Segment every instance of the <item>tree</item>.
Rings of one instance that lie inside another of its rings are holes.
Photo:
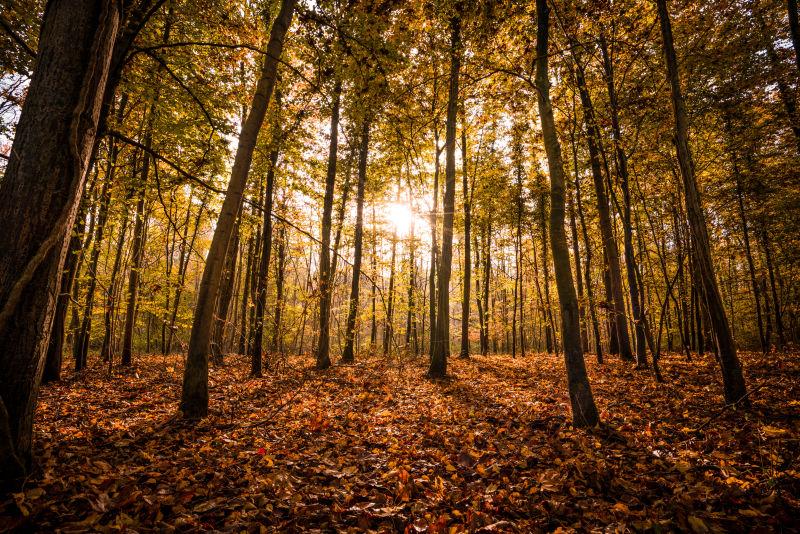
[[[560,308],[562,339],[574,426],[594,426],[600,421],[586,372],[580,337],[580,328],[577,298],[572,278],[565,228],[565,183],[562,157],[550,97],[550,85],[548,69],[549,9],[546,0],[536,0],[537,32],[535,69],[538,106],[550,177],[550,237]]]
[[[248,177],[256,142],[276,83],[278,64],[294,11],[295,0],[282,0],[279,12],[272,25],[270,36],[260,76],[247,118],[243,123],[230,180],[207,257],[199,289],[189,345],[189,352],[183,379],[181,410],[185,418],[194,419],[206,417],[208,409],[208,356],[215,305],[228,246],[235,222],[241,208],[243,193]]]
[[[443,216],[442,245],[437,284],[437,310],[434,343],[431,350],[431,359],[428,374],[435,379],[446,376],[450,340],[449,335],[449,287],[452,267],[453,229],[455,202],[455,180],[456,176],[455,160],[456,126],[459,89],[459,80],[461,56],[461,13],[457,12],[450,18],[450,72],[446,122],[445,147],[446,160],[445,169],[445,190],[443,202]],[[430,326],[434,331],[434,325]]]
[[[111,1],[67,1],[50,0],[45,10],[34,72],[14,140],[8,165],[0,187],[0,214],[7,223],[0,235],[0,298],[0,375],[4,376],[0,391],[0,480],[10,480],[24,474],[30,464],[33,417],[45,354],[47,349],[66,251],[65,234],[74,222],[99,126],[100,111],[109,74],[112,50],[123,21],[119,3]]]
[[[666,0],[656,0],[661,31],[668,80],[670,87],[673,116],[675,123],[675,144],[683,187],[687,219],[692,238],[692,249],[696,258],[701,289],[714,331],[723,380],[724,397],[726,403],[737,403],[746,400],[747,392],[740,364],[717,282],[711,254],[711,250],[705,218],[702,207],[689,145],[688,118],[680,84],[677,57],[674,46],[671,25]]]

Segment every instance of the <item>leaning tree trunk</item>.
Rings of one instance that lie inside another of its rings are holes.
[[[354,257],[352,271],[351,291],[348,306],[348,314],[345,333],[345,344],[342,355],[342,361],[351,364],[354,360],[354,349],[357,315],[359,303],[360,278],[361,274],[363,236],[363,209],[368,155],[370,122],[364,119],[361,135],[361,145],[359,151],[358,176],[356,203],[356,216],[354,240]]]
[[[711,252],[708,232],[698,189],[689,145],[688,126],[688,119],[680,85],[677,58],[674,46],[671,25],[665,0],[657,0],[657,4],[665,55],[668,79],[671,90],[673,111],[675,122],[675,141],[684,191],[687,216],[699,275],[706,304],[715,335],[723,379],[724,395],[726,403],[741,402],[745,398],[747,391],[742,371],[717,283]]]
[[[243,124],[229,184],[211,243],[198,293],[182,390],[181,410],[186,418],[204,418],[208,410],[208,359],[215,306],[227,250],[237,216],[241,209],[242,200],[258,135],[265,117],[277,78],[277,68],[283,47],[284,39],[291,23],[296,0],[282,0],[280,11],[272,26],[266,55],[249,114]]]
[[[549,94],[548,55],[549,8],[546,0],[536,0],[537,23],[536,64],[536,79],[538,105],[550,176],[551,189],[550,236],[561,314],[562,338],[574,426],[593,426],[600,422],[586,371],[580,340],[580,328],[577,299],[573,283],[565,230],[565,183],[562,156]]]
[[[452,267],[453,245],[453,229],[455,202],[455,180],[456,176],[455,159],[456,127],[459,85],[461,42],[461,16],[457,14],[451,18],[451,32],[450,53],[451,57],[449,89],[446,122],[445,149],[446,154],[445,177],[445,189],[443,203],[443,222],[441,259],[439,263],[437,294],[437,309],[434,342],[431,352],[431,359],[428,375],[435,378],[440,378],[446,376],[450,340],[449,335],[449,287]]]
[[[30,464],[33,418],[45,354],[47,350],[66,251],[66,231],[73,226],[98,128],[101,104],[108,77],[112,50],[121,22],[120,3],[112,0],[51,0],[46,6],[40,34],[36,64],[17,128],[4,178],[0,182],[0,219],[4,221],[4,230],[0,234],[0,337],[0,447],[0,480],[11,480],[25,473]]]

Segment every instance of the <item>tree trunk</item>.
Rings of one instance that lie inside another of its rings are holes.
[[[359,151],[358,178],[356,200],[356,217],[354,241],[354,257],[352,271],[351,291],[348,306],[348,314],[345,335],[345,344],[342,355],[342,361],[351,364],[354,360],[354,348],[357,317],[358,313],[363,241],[363,211],[368,155],[370,122],[365,119],[362,125],[361,142]]]
[[[462,312],[460,358],[469,358],[470,352],[469,330],[470,312],[471,268],[471,201],[468,180],[467,155],[466,112],[462,103],[462,120],[461,143],[462,165],[462,187],[464,218],[464,258]]]
[[[184,233],[180,249],[178,269],[178,278],[169,323],[169,329],[166,343],[165,354],[170,354],[176,329],[175,325],[182,294],[184,288],[186,275],[190,258],[202,219],[202,214],[205,208],[205,199],[203,199],[199,208],[191,236],[187,241],[188,236]],[[191,212],[191,202],[187,209],[187,225]]]
[[[77,232],[74,232],[70,239],[61,280],[61,290],[57,301],[51,335],[42,377],[42,384],[60,380],[62,363],[67,311],[70,303],[71,290],[77,269],[77,260],[81,245],[81,241]]]
[[[147,182],[151,157],[149,153],[143,153],[143,163],[139,196],[136,209],[131,259],[132,263],[129,275],[127,307],[123,336],[123,344],[121,356],[121,365],[129,367],[132,363],[132,339],[136,316],[136,308],[138,293],[138,289],[144,253],[145,228],[145,203],[146,199],[145,190]],[[145,142],[146,146],[150,147],[150,132]]]
[[[332,113],[330,123],[330,141],[321,226],[321,245],[319,269],[319,337],[316,356],[316,367],[321,370],[330,367],[331,363],[329,352],[330,346],[330,313],[332,288],[330,251],[331,241],[332,213],[337,163],[339,116],[340,112],[341,82],[337,81],[334,87]]]
[[[277,242],[276,286],[276,298],[274,311],[273,334],[271,347],[273,351],[283,355],[284,349],[284,338],[282,330],[282,318],[284,294],[284,282],[285,272],[287,243],[288,237],[285,223],[281,224],[278,231]]]
[[[0,303],[0,376],[4,377],[0,385],[0,481],[10,481],[24,474],[30,465],[33,418],[44,361],[48,345],[67,247],[66,233],[75,220],[98,127],[102,99],[108,78],[112,49],[119,30],[122,16],[120,3],[109,0],[51,0],[47,4],[41,29],[36,63],[16,132],[5,174],[0,183],[0,215],[5,225],[0,237]]]
[[[767,353],[769,348],[766,342],[761,306],[760,290],[759,289],[751,247],[748,223],[744,203],[742,178],[739,167],[739,162],[736,151],[732,144],[733,131],[730,122],[730,118],[725,116],[725,126],[726,132],[729,138],[732,167],[734,176],[738,210],[741,222],[744,245],[746,258],[755,305],[759,340],[762,353]]]
[[[613,309],[613,321],[616,340],[621,358],[626,361],[633,361],[627,325],[620,267],[617,246],[614,238],[608,200],[602,173],[598,148],[601,137],[596,121],[592,101],[586,85],[583,69],[580,60],[576,57],[576,78],[584,113],[584,120],[587,132],[587,144],[589,151],[591,168],[597,201],[598,213],[604,252],[608,267],[608,273]]]
[[[536,0],[537,23],[536,64],[536,81],[538,106],[551,183],[550,235],[561,314],[562,339],[574,426],[594,426],[598,424],[599,418],[586,372],[580,340],[580,328],[577,299],[573,283],[564,223],[565,219],[565,184],[562,157],[549,94],[548,53],[549,8],[546,0]]]
[[[260,261],[257,276],[255,307],[255,328],[251,350],[251,377],[262,377],[262,363],[264,319],[266,307],[269,267],[270,257],[272,249],[272,214],[275,173],[279,152],[279,146],[281,135],[278,117],[280,106],[280,92],[276,92],[275,128],[273,133],[272,146],[269,156],[269,165],[267,173],[265,196],[263,204],[263,219],[261,236],[262,240]]]
[[[266,55],[249,114],[242,127],[230,180],[209,250],[198,294],[189,346],[189,352],[183,381],[181,407],[184,417],[191,418],[202,418],[208,413],[208,356],[215,304],[229,242],[242,204],[243,193],[247,180],[258,135],[265,116],[277,77],[277,66],[281,55],[284,39],[291,22],[296,0],[282,0],[280,11],[272,26]]]
[[[578,301],[579,319],[581,327],[581,342],[583,353],[588,353],[588,327],[586,320],[583,277],[582,276],[580,253],[576,216],[573,195],[568,193],[568,201],[569,221],[572,246],[575,265],[575,273],[577,285],[577,295]],[[577,148],[575,140],[575,126],[573,123],[570,133],[575,179],[575,188],[579,188],[579,177],[577,153]],[[580,195],[579,190],[575,194]]]
[[[104,317],[104,335],[101,350],[101,355],[104,362],[109,362],[109,369],[113,360],[114,346],[114,319],[116,308],[118,292],[117,290],[119,285],[117,279],[121,268],[124,242],[129,220],[127,211],[125,209],[115,252],[115,257],[110,278],[109,284],[106,290],[106,295]]]
[[[111,143],[109,164],[102,188],[100,199],[101,204],[99,210],[97,224],[95,231],[94,243],[88,269],[89,273],[89,285],[87,289],[86,300],[79,332],[76,337],[74,342],[77,348],[77,357],[83,361],[87,360],[88,354],[94,296],[97,282],[97,269],[101,250],[111,197],[111,188],[114,178],[114,171],[118,150],[116,145],[112,139]]]
[[[695,177],[688,136],[688,119],[680,86],[677,59],[674,47],[671,26],[667,9],[666,0],[657,0],[658,11],[666,61],[667,73],[671,90],[673,111],[675,122],[675,141],[678,160],[683,181],[687,216],[704,296],[716,338],[723,380],[725,403],[745,401],[746,389],[744,378],[718,287],[711,256],[711,250],[708,232]]]
[[[449,287],[452,267],[453,245],[453,229],[455,202],[455,183],[456,175],[455,160],[456,126],[459,91],[459,80],[461,55],[461,23],[460,14],[456,14],[450,19],[451,31],[450,51],[451,61],[446,123],[445,148],[446,157],[445,174],[445,189],[443,203],[442,249],[438,275],[437,294],[437,309],[434,344],[432,348],[430,365],[428,373],[430,377],[439,378],[446,376],[450,340],[449,333]]]
[[[612,138],[615,151],[615,164],[623,195],[622,213],[623,217],[623,240],[627,279],[635,332],[636,356],[637,367],[642,369],[647,367],[645,320],[641,303],[642,299],[640,295],[643,290],[639,285],[637,277],[637,268],[633,244],[633,238],[631,214],[631,200],[627,156],[622,145],[617,96],[615,87],[613,66],[603,32],[600,36],[600,47],[610,105],[612,133]]]
[[[797,0],[787,0],[788,15],[790,31],[794,50],[796,66],[799,74],[800,74],[800,23],[798,20],[798,5]]]
[[[384,323],[383,352],[384,356],[389,356],[391,347],[394,342],[394,313],[395,291],[396,260],[397,240],[397,231],[395,230],[392,235],[391,244],[390,267],[390,271],[388,291],[388,299],[385,319]]]

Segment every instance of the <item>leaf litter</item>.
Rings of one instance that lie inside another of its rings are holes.
[[[616,361],[601,365],[586,361],[603,425],[593,429],[572,428],[561,358],[541,353],[515,359],[506,355],[450,360],[450,379],[439,381],[424,379],[425,359],[385,359],[371,357],[354,365],[337,365],[325,372],[313,371],[307,359],[293,358],[280,370],[260,379],[248,378],[249,362],[232,356],[225,366],[211,370],[211,416],[193,425],[176,416],[183,367],[178,357],[142,356],[135,373],[109,375],[105,369],[96,368],[42,389],[36,420],[34,472],[21,491],[1,498],[0,530],[133,532],[176,531],[506,532],[610,530],[707,532],[797,530],[800,520],[800,363],[796,354],[767,356],[743,353],[753,408],[723,407],[714,357],[701,357],[690,363],[677,354],[666,355],[661,363],[668,384],[656,384],[649,373]]]

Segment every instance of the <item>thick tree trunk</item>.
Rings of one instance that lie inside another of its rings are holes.
[[[565,219],[565,184],[562,157],[549,94],[548,53],[549,8],[546,0],[536,0],[537,23],[536,64],[536,80],[538,105],[551,183],[550,235],[561,314],[562,339],[574,426],[594,426],[598,424],[599,418],[586,372],[580,340],[580,328],[577,299],[573,283],[564,223]]]
[[[359,297],[362,257],[363,235],[363,210],[368,156],[370,123],[365,119],[362,125],[361,142],[359,151],[358,178],[356,198],[356,217],[354,241],[354,257],[352,271],[351,291],[348,306],[348,314],[345,335],[345,344],[342,355],[342,361],[351,364],[354,360],[354,351],[356,327],[359,303]]]
[[[266,55],[249,114],[242,127],[230,180],[209,251],[198,293],[182,390],[181,410],[186,418],[202,418],[208,413],[208,357],[216,298],[223,272],[223,266],[236,219],[241,209],[242,200],[258,135],[265,116],[277,77],[277,66],[282,52],[284,39],[291,23],[296,0],[282,0],[280,11],[272,26]]]
[[[4,178],[0,182],[0,217],[4,222],[4,231],[0,233],[0,339],[0,389],[0,480],[11,480],[23,475],[30,463],[33,418],[44,361],[48,345],[67,247],[66,231],[73,226],[98,128],[102,99],[108,78],[111,54],[121,23],[120,3],[112,0],[51,0],[46,6],[40,36],[36,63],[16,132]]]
[[[321,225],[321,244],[319,270],[319,337],[316,354],[316,368],[322,370],[331,366],[330,353],[330,316],[332,285],[330,252],[333,202],[337,163],[339,116],[340,112],[341,82],[337,81],[333,91],[333,103],[330,124],[330,140]]]
[[[657,4],[666,61],[668,79],[671,90],[673,111],[675,122],[675,140],[685,196],[686,211],[705,301],[716,337],[718,354],[723,376],[724,395],[726,403],[741,402],[747,393],[744,379],[717,282],[711,255],[711,250],[706,222],[702,209],[689,145],[688,128],[688,119],[680,85],[677,58],[674,47],[671,25],[668,14],[666,0],[657,0]]]
[[[437,308],[434,344],[432,348],[430,365],[428,375],[438,379],[446,376],[450,342],[449,331],[449,287],[451,275],[453,250],[453,229],[455,202],[456,165],[455,161],[456,127],[459,90],[459,80],[461,56],[461,24],[460,13],[451,18],[451,32],[450,51],[451,61],[446,124],[445,147],[446,160],[445,169],[445,189],[443,203],[443,220],[441,260],[439,264],[437,291]]]

